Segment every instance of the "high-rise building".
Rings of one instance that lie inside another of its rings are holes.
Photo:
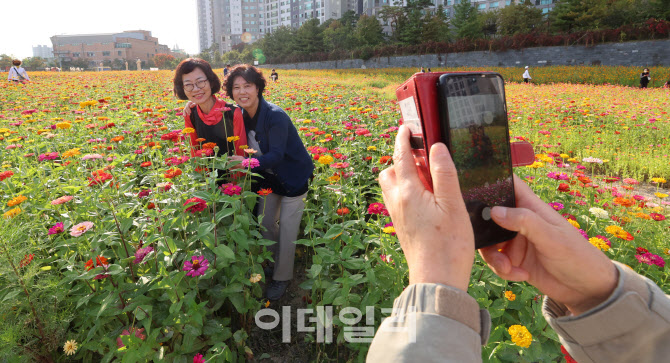
[[[379,18],[379,13],[384,6],[392,6],[396,4],[396,0],[198,0],[197,4],[200,47],[200,51],[210,48],[216,43],[220,52],[231,51],[233,46],[242,43],[252,43],[262,38],[265,34],[270,33],[282,26],[289,26],[297,28],[312,18],[317,18],[321,23],[329,19],[340,19],[345,12],[352,10],[358,15],[365,14]],[[513,0],[470,0],[481,11],[493,10],[510,4]],[[435,12],[441,4],[447,16],[452,17],[454,4],[457,0],[433,0],[433,5],[425,10]],[[557,0],[531,0],[532,4],[542,9],[545,14],[551,10]],[[390,31],[389,25],[382,22],[386,33]],[[401,0],[404,5],[407,0]]]
[[[40,57],[46,59],[54,58],[53,52],[53,48],[50,47],[46,45],[38,45],[33,47],[32,46],[33,53],[33,57]]]

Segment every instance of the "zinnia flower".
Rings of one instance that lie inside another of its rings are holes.
[[[550,202],[552,203],[548,203],[554,210],[559,211],[563,209],[564,207],[565,206],[561,203],[557,202]]]
[[[184,264],[183,271],[188,271],[187,276],[197,277],[198,276],[204,275],[208,268],[208,260],[202,256],[192,256],[191,261],[185,261]]]
[[[65,203],[70,201],[74,198],[71,196],[63,196],[51,201],[51,205],[57,205]]]
[[[193,358],[193,363],[205,363],[205,360],[202,354],[198,353]]]
[[[246,158],[248,159],[244,159],[241,164],[244,168],[255,168],[260,166],[258,159],[254,158]]]
[[[649,265],[654,265],[658,266],[662,268],[665,266],[665,262],[663,258],[657,255],[650,253],[643,253],[645,254],[635,256],[637,260],[641,263],[643,263]]]
[[[190,206],[189,207],[184,210],[186,211],[190,211],[193,215],[194,213],[203,211],[207,206],[206,201],[200,198],[194,197],[189,199],[182,205],[185,206],[190,204]]]
[[[11,209],[3,214],[3,217],[7,219],[12,218],[19,214],[21,211],[22,210],[18,207]]]
[[[142,262],[145,257],[151,252],[154,251],[153,247],[149,246],[138,249],[135,253],[134,256],[135,256],[135,260],[133,262],[134,264],[138,264]]]
[[[608,251],[610,247],[605,241],[598,237],[591,237],[590,239],[589,237],[589,242],[600,250],[606,252]]]
[[[392,222],[388,223],[387,223],[382,230],[384,233],[392,235],[396,235],[396,232]]]
[[[649,215],[653,220],[658,221],[662,221],[666,219],[666,217],[664,215],[656,213],[650,213]]]
[[[84,233],[91,229],[94,225],[92,222],[86,221],[73,226],[70,231],[70,234],[75,237],[81,236]]]
[[[350,212],[349,208],[345,207],[343,208],[341,208],[337,209],[337,213],[338,215],[343,216],[349,214]]]
[[[11,207],[12,207],[20,204],[27,200],[27,197],[23,196],[24,195],[20,195],[18,196],[13,198],[6,204]]]
[[[9,171],[0,172],[0,181],[3,181],[8,178],[14,175],[14,173],[12,171],[8,170]]]
[[[528,348],[532,341],[532,336],[526,327],[521,325],[513,325],[508,328],[508,332],[511,336],[512,342],[519,346],[524,348]]]
[[[371,203],[369,207],[368,208],[368,213],[371,214],[375,214],[379,215],[380,214],[385,216],[389,216],[388,210],[386,208],[383,203]]]
[[[260,189],[257,193],[261,196],[266,196],[272,193],[272,189],[270,188],[263,188],[265,189]]]
[[[65,354],[69,356],[75,354],[78,347],[77,342],[74,340],[67,340],[63,347]]]
[[[64,225],[62,222],[58,222],[60,223],[57,223],[53,226],[49,228],[48,233],[48,235],[58,234],[64,232]]]
[[[181,169],[177,168],[172,168],[168,170],[167,170],[164,175],[165,178],[172,179],[180,175],[182,175],[182,173]]]
[[[593,207],[589,209],[590,214],[591,213],[598,218],[602,218],[605,219],[609,218],[609,216],[608,212],[600,208],[594,207]]]
[[[82,160],[97,159],[102,159],[103,157],[102,155],[98,154],[87,154],[82,157]]]
[[[334,160],[332,156],[328,155],[323,155],[318,158],[318,162],[323,165],[327,165],[331,164]]]
[[[582,158],[582,162],[588,163],[592,163],[603,164],[603,160],[596,158],[592,157],[588,157],[583,159]]]
[[[242,189],[240,186],[229,183],[221,186],[220,187],[224,194],[231,196],[236,195],[240,195]]]

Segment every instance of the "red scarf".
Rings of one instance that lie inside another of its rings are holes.
[[[238,107],[234,110],[233,124],[234,130],[234,135],[239,137],[238,141],[234,141],[235,150],[235,154],[241,156],[245,156],[244,150],[239,147],[243,145],[247,145],[247,136],[242,113],[240,108]],[[211,126],[216,124],[223,119],[223,112],[231,109],[227,107],[225,101],[219,100],[214,96],[213,97],[215,102],[212,108],[208,114],[203,113],[199,105],[196,106],[197,111],[200,118],[205,124]]]

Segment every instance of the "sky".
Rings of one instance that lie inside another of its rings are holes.
[[[45,45],[52,47],[50,37],[54,35],[64,35],[120,32],[126,30],[149,30],[159,42],[172,48],[176,45],[190,54],[199,54],[197,12],[197,0],[114,0],[110,1],[86,0],[24,0],[18,1],[0,0],[0,5],[3,15],[0,21],[0,54],[7,54],[20,59],[33,56],[32,46]]]

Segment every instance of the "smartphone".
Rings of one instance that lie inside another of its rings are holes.
[[[504,88],[504,80],[500,74],[492,72],[463,73],[446,73],[441,75],[437,81],[441,140],[447,145],[457,170],[461,191],[474,231],[476,249],[513,239],[517,233],[498,226],[491,218],[491,209],[495,206],[515,207],[515,198],[513,181],[512,160]]]

